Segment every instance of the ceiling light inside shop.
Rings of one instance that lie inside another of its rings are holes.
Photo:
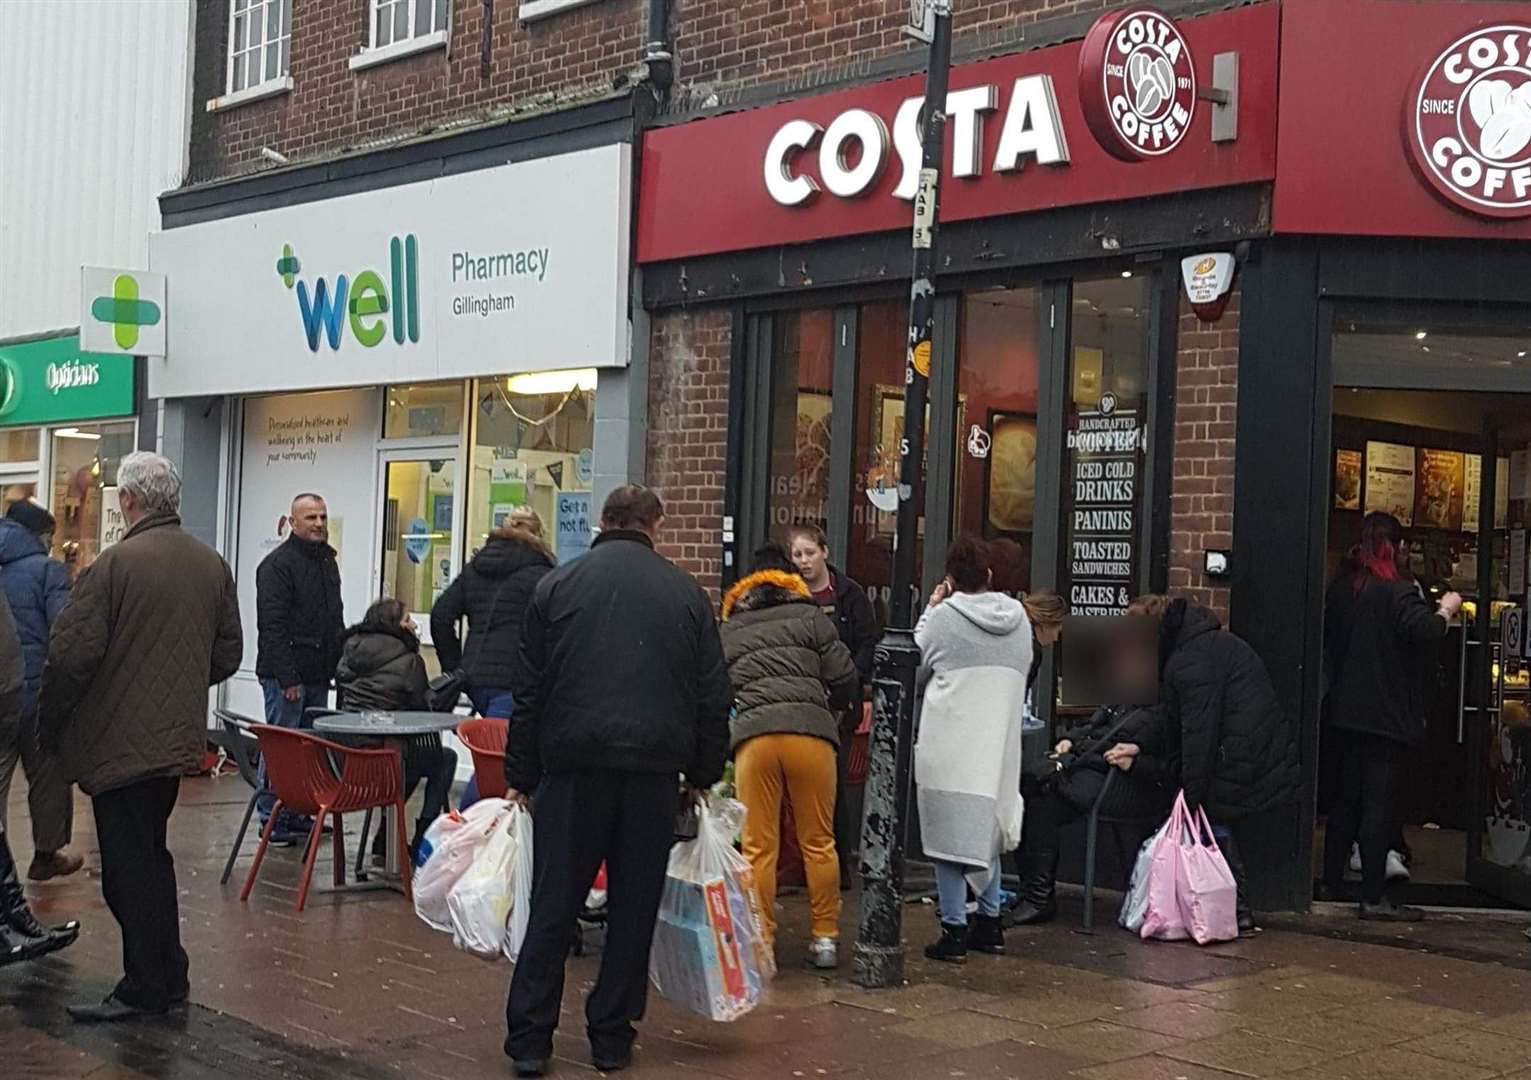
[[[1522,350],[1517,353],[1518,358],[1524,358],[1527,356],[1527,352],[1524,350]]]
[[[1133,272],[1130,270],[1125,270],[1121,272],[1121,278],[1130,278],[1133,276]]]
[[[593,368],[538,372],[515,375],[507,378],[506,387],[508,393],[527,396],[567,393],[577,390],[592,391],[596,388],[597,371]]]
[[[1423,341],[1428,335],[1426,330],[1420,330],[1415,333],[1416,340],[1420,340]]]
[[[102,437],[97,433],[84,432],[75,427],[55,429],[54,434],[59,437],[81,439],[96,441]]]

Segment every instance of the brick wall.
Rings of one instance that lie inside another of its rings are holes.
[[[732,314],[726,307],[666,313],[654,319],[650,361],[647,484],[657,490],[666,502],[667,518],[661,551],[692,574],[717,598],[721,579],[721,536],[726,465]]]
[[[646,0],[606,0],[528,24],[516,20],[516,0],[452,0],[450,47],[353,72],[346,63],[367,43],[370,0],[294,0],[289,70],[294,86],[290,93],[209,114],[205,102],[225,92],[230,0],[197,0],[197,39],[191,180],[206,181],[268,167],[259,154],[267,146],[296,162],[360,149],[441,128],[575,104],[628,85],[640,62],[646,31]],[[900,32],[908,15],[908,0],[672,0],[671,28],[676,58],[676,99],[702,106],[740,90],[774,84],[785,95],[808,93],[826,82],[866,77],[868,65],[922,48]],[[1019,50],[1035,20],[1105,8],[1110,0],[994,0],[960,11],[956,55]]]
[[[1183,297],[1180,315],[1173,483],[1171,501],[1171,540],[1169,582],[1171,593],[1186,595],[1217,611],[1226,624],[1230,594],[1227,585],[1205,577],[1203,552],[1207,549],[1228,549],[1232,547],[1235,431],[1239,332],[1239,292],[1236,288],[1227,310],[1216,324],[1204,324],[1191,312]]]

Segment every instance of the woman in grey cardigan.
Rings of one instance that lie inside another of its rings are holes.
[[[1000,855],[1018,845],[1021,833],[1021,728],[1032,645],[1031,627],[1021,602],[992,590],[989,545],[975,538],[960,538],[948,551],[945,580],[937,587],[914,632],[924,663],[933,673],[925,689],[914,761],[923,847],[936,866],[942,937],[925,951],[928,958],[963,963],[969,948],[996,955],[1005,951],[1000,919]],[[965,908],[969,881],[978,897],[979,917],[970,934]]]

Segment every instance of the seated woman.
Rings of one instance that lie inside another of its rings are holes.
[[[356,711],[426,711],[427,674],[413,623],[404,605],[396,599],[384,599],[372,604],[362,622],[346,630],[337,677],[339,708]],[[425,796],[410,849],[414,851],[428,826],[444,811],[458,760],[454,751],[442,745],[439,734],[412,737],[404,755],[404,793],[406,800],[423,777],[426,782]]]
[[[923,847],[936,868],[942,937],[925,950],[929,959],[963,963],[969,949],[996,955],[1005,952],[1000,919],[1000,855],[1020,841],[1022,810],[1020,794],[1021,730],[1032,641],[1031,627],[1021,601],[992,590],[989,545],[975,538],[961,538],[952,545],[946,560],[947,578],[936,589],[914,632],[924,663],[933,673],[925,688],[914,762]],[[966,908],[969,878],[978,897],[978,920],[970,932]]]
[[[1025,814],[1022,842],[1018,857],[1020,880],[1018,904],[1007,914],[1007,926],[1031,925],[1051,920],[1056,915],[1056,878],[1061,828],[1088,814],[1103,791],[1109,769],[1119,769],[1101,811],[1107,816],[1152,818],[1168,812],[1179,773],[1173,744],[1166,738],[1166,724],[1155,709],[1129,705],[1103,707],[1067,731],[1050,756],[1055,772],[1049,780],[1039,779],[1045,772],[1029,768],[1023,783]]]

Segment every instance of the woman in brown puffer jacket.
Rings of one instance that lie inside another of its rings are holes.
[[[834,838],[834,811],[837,785],[836,750],[839,737],[838,712],[859,691],[859,674],[832,621],[821,611],[782,548],[770,544],[755,555],[755,572],[738,582],[726,595],[722,608],[721,637],[735,695],[731,729],[738,794],[748,811],[743,832],[743,852],[753,868],[757,896],[768,939],[775,939],[774,904],[783,794],[790,796],[805,866],[813,924],[809,962],[822,970],[836,967],[840,907],[839,864]]]

